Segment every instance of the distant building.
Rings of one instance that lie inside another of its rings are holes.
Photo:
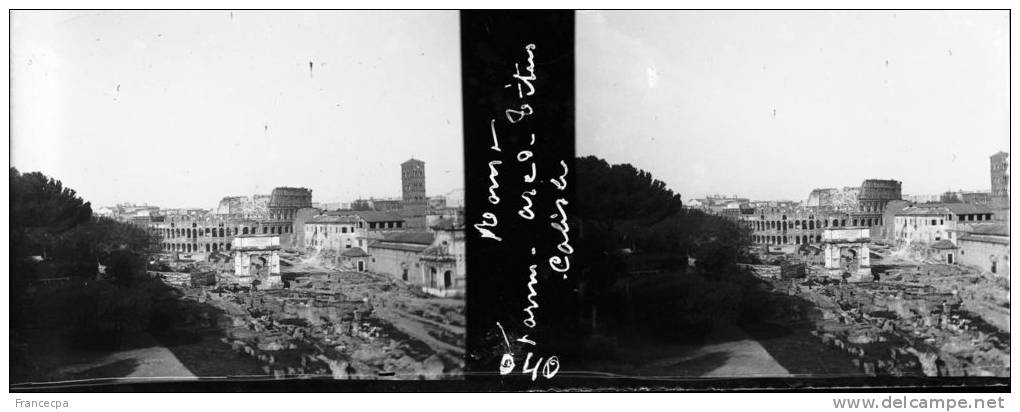
[[[464,209],[461,207],[448,207],[446,208],[430,210],[426,216],[424,227],[430,228],[438,222],[443,219],[451,220],[457,222],[463,222],[464,218]]]
[[[383,212],[398,211],[404,208],[404,201],[401,199],[370,199],[368,202],[371,209],[377,211]]]
[[[268,205],[269,215],[269,219],[274,220],[291,220],[298,209],[312,207],[312,191],[306,188],[284,187],[278,187],[273,189]]]
[[[463,227],[451,220],[440,220],[428,231],[409,231],[388,233],[382,238],[372,242],[367,250],[370,257],[369,270],[376,273],[385,274],[413,285],[421,287],[424,292],[441,297],[462,297],[466,288],[465,243]]]
[[[466,243],[462,221],[451,219],[442,219],[432,224],[429,229],[435,236],[433,243],[421,253],[420,260],[423,265],[423,272],[422,287],[425,292],[436,296],[447,297],[463,296],[466,289],[466,270],[465,253]]]
[[[856,227],[842,227],[824,229],[822,236],[824,267],[830,276],[837,279],[844,278],[850,281],[864,281],[871,280],[870,253],[868,245],[870,238],[870,232],[868,228]]]
[[[269,216],[268,203],[271,196],[267,195],[256,195],[252,197],[244,196],[229,196],[222,198],[214,212],[216,215],[253,219],[267,219]]]
[[[358,240],[359,232],[358,228],[359,220],[354,216],[338,216],[320,215],[310,219],[302,225],[304,230],[302,243],[309,249],[317,251],[330,250],[338,253],[345,249],[358,247]]]
[[[109,207],[102,207],[93,212],[93,214],[99,217],[113,218],[117,212],[113,208]]]
[[[368,266],[367,261],[371,256],[360,247],[353,247],[355,248],[345,249],[340,253],[339,262],[339,266],[341,270],[355,270],[361,272],[366,271]]]
[[[831,228],[881,226],[881,217],[861,220],[852,218],[849,213],[818,207],[792,207],[785,204],[774,206],[759,206],[754,209],[754,213],[749,215],[741,215],[740,221],[752,231],[751,236],[752,243],[762,245],[770,245],[791,251],[795,250],[798,245],[806,245],[822,243],[824,230]]]
[[[443,196],[433,196],[427,198],[428,204],[428,209],[431,210],[442,209],[447,207],[447,199]]]
[[[900,241],[932,243],[945,239],[955,242],[954,231],[959,223],[988,222],[992,221],[993,211],[986,206],[961,203],[947,203],[945,204],[929,204],[910,206],[900,211],[895,214],[895,238]]]
[[[323,203],[313,203],[313,207],[326,211],[336,210],[351,209],[351,202],[325,202]]]
[[[923,204],[924,203],[934,203],[941,202],[941,195],[904,195],[903,199],[911,203]]]
[[[402,192],[402,200],[406,206],[417,205],[424,206],[426,202],[425,167],[423,161],[412,158],[401,164]]]
[[[896,221],[896,214],[902,211],[906,208],[911,205],[911,202],[904,200],[890,200],[887,204],[883,212],[881,220],[880,238],[886,240],[893,241],[897,238]]]
[[[148,229],[161,237],[161,249],[166,252],[201,260],[212,253],[220,251],[229,251],[232,246],[233,238],[238,235],[250,235],[261,231],[262,226],[255,220],[234,219],[211,215],[198,216],[185,214],[168,214],[159,222],[151,222]]]
[[[382,238],[374,241],[369,246],[367,251],[370,256],[369,270],[375,273],[385,274],[397,279],[414,284],[422,285],[424,281],[424,273],[420,259],[420,254],[431,245],[435,239],[435,234],[423,231],[405,231],[385,234]]]
[[[1009,276],[1010,272],[1010,230],[1008,224],[994,223],[992,224],[975,224],[961,225],[957,242],[959,249],[958,263],[962,264],[976,266],[987,272]]]
[[[446,200],[446,207],[464,207],[464,189],[455,189],[445,194],[444,197]]]
[[[998,206],[1005,205],[1007,208],[1009,204],[1010,188],[1010,164],[1009,153],[1001,151],[990,156],[991,198]]]
[[[357,237],[358,242],[356,247],[367,248],[369,240],[382,238],[385,233],[393,232],[406,231],[408,228],[403,218],[399,213],[391,212],[365,211],[346,211],[342,210],[326,212],[325,215],[330,216],[342,216],[351,217],[356,221]]]
[[[892,200],[902,200],[902,195],[901,190],[902,182],[894,180],[868,179],[861,184],[858,194],[858,211],[865,213],[881,213],[884,209],[887,203]]]
[[[286,248],[292,248],[296,246],[293,223],[299,209],[312,208],[312,191],[306,188],[284,187],[273,188],[267,207],[269,214],[266,224],[279,230],[271,231],[271,234],[280,234],[281,245]]]
[[[940,263],[949,264],[955,264],[957,260],[958,250],[959,248],[952,242],[947,239],[942,239],[928,246],[929,256],[937,258]]]
[[[940,196],[940,203],[959,203],[982,204],[989,204],[991,201],[991,193],[988,191],[966,191],[961,190],[957,191],[947,191]]]
[[[323,209],[313,207],[298,209],[292,222],[293,230],[296,235],[292,242],[295,250],[304,250],[309,246],[306,242],[305,230],[305,226],[308,221],[323,213]]]
[[[249,285],[256,285],[260,288],[270,288],[282,286],[279,254],[280,246],[280,237],[275,235],[239,235],[232,240],[232,249],[234,253],[235,279],[238,284]]]
[[[840,189],[832,188],[815,189],[810,192],[807,201],[803,204],[808,207],[816,207],[845,212],[854,211],[858,210],[858,199],[861,188],[857,187],[848,186]]]

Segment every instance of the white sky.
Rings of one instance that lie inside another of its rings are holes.
[[[653,12],[579,12],[578,17],[578,141],[578,155],[597,155],[612,163],[629,163],[648,171],[688,199],[711,194],[737,194],[757,199],[805,199],[812,188],[856,186],[869,177],[902,180],[904,194],[935,194],[951,189],[990,189],[989,155],[1008,148],[1009,106],[1008,12],[961,12],[657,11]]]
[[[429,196],[463,187],[462,135],[458,15],[456,11],[402,12],[264,12],[248,11],[166,12],[13,12],[11,19],[12,131],[11,164],[23,172],[40,171],[62,181],[96,206],[125,201],[154,204],[165,207],[214,207],[224,195],[268,194],[275,186],[304,186],[313,190],[313,201],[341,201],[363,196],[401,196],[400,163],[413,156],[426,162],[426,185]]]

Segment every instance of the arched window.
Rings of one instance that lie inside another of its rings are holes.
[[[813,221],[809,221],[809,230],[814,230],[815,228],[815,222]]]

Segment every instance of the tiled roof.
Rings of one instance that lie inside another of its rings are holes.
[[[992,213],[992,210],[986,206],[966,203],[938,203],[934,204],[928,204],[918,205],[906,208],[901,211],[896,213],[897,216],[925,216],[954,214],[958,215],[965,214],[985,214]]]
[[[955,214],[983,214],[992,213],[991,209],[983,205],[964,203],[947,203],[942,206]]]
[[[929,248],[934,249],[958,249],[951,241],[944,239],[941,240],[936,242],[930,245]]]
[[[351,216],[340,216],[324,215],[320,215],[308,220],[307,223],[313,224],[342,223],[356,223],[356,219]]]
[[[419,253],[423,251],[428,248],[428,245],[417,244],[395,243],[388,242],[384,241],[380,241],[370,245],[368,249],[384,249],[406,251],[415,253]]]
[[[980,235],[1009,236],[1010,234],[1010,229],[1007,224],[999,223],[991,223],[987,224],[974,224],[969,232],[972,234]]]
[[[338,210],[325,213],[331,216],[356,216],[368,222],[378,222],[401,221],[405,220],[398,214],[391,212],[367,211]]]
[[[435,236],[433,233],[418,231],[401,231],[384,234],[383,242],[400,243],[409,243],[414,244],[429,245],[433,243]]]
[[[959,241],[967,241],[987,243],[993,243],[998,244],[1009,245],[1010,241],[1008,237],[988,235],[982,235],[968,234],[959,237]]]
[[[998,236],[1004,236],[1008,237],[1010,234],[1010,229],[1008,225],[1004,223],[971,223],[961,224],[963,223],[957,225],[955,229],[950,229],[950,231],[959,232],[961,236],[963,235],[972,234]]]
[[[948,210],[943,208],[930,208],[926,207],[922,208],[918,207],[908,207],[899,212],[894,215],[899,216],[940,216],[948,214]]]
[[[430,227],[434,229],[445,230],[455,230],[464,227],[457,220],[448,218],[440,218],[431,225]]]
[[[354,247],[349,249],[345,249],[341,254],[341,256],[346,257],[366,257],[370,255],[359,247]]]

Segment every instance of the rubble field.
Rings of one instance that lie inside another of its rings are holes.
[[[384,379],[437,379],[461,376],[464,367],[465,319],[463,300],[436,298],[398,280],[372,273],[339,271],[319,263],[315,257],[293,254],[282,257],[284,288],[261,290],[221,283],[214,286],[177,285],[184,293],[183,299],[216,308],[195,314],[187,324],[192,333],[207,333],[217,329],[220,341],[237,353],[255,360],[261,365],[261,373],[233,376],[289,378]]]
[[[1007,278],[982,273],[972,268],[916,260],[903,251],[877,245],[873,247],[872,266],[876,281],[849,283],[812,275],[800,278],[763,277],[774,291],[807,303],[802,307],[787,309],[797,315],[786,317],[791,321],[807,320],[814,326],[811,333],[827,345],[849,354],[855,367],[867,375],[918,376],[1010,376],[1009,299],[1009,283]]]

